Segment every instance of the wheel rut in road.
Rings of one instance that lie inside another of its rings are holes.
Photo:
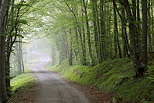
[[[37,95],[35,103],[90,103],[88,99],[84,96],[84,94],[79,91],[74,87],[71,86],[68,82],[61,78],[55,73],[52,72],[45,69],[44,68],[45,63],[38,62],[36,63],[32,63],[30,67],[30,68],[34,74],[35,78],[36,77],[38,85]]]

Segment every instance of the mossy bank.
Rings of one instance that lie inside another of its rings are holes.
[[[95,67],[91,67],[79,65],[68,66],[67,60],[63,61],[61,65],[55,67],[51,67],[50,64],[50,63],[45,67],[51,70],[59,73],[65,78],[69,79],[69,80],[83,84],[92,86],[97,87],[101,90],[108,92],[113,93],[116,97],[124,99],[126,102],[131,103],[138,102],[142,103],[146,103],[146,101],[153,101],[154,103],[154,84],[151,77],[153,75],[149,75],[144,78],[136,79],[133,78],[135,74],[134,70],[133,69],[133,64],[130,59],[124,58],[125,59],[121,59],[109,60],[107,61],[97,65]],[[153,66],[149,66],[151,74],[152,74],[152,68],[154,68]],[[149,64],[152,65],[152,62]]]
[[[23,103],[23,101],[28,101],[25,99],[29,98],[28,95],[29,95],[31,91],[31,87],[32,88],[36,85],[36,81],[34,77],[33,76],[32,72],[30,70],[26,70],[26,72],[22,74],[15,77],[16,78],[11,79],[11,90],[12,94],[11,92],[12,95],[9,101],[9,103]]]

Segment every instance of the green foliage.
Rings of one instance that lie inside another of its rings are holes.
[[[24,6],[31,6],[28,4],[20,3],[15,5],[16,8],[20,8]]]
[[[152,101],[154,99],[154,95],[153,94],[154,90],[153,85],[150,79],[147,78],[133,79],[133,77],[135,74],[135,72],[133,70],[133,64],[130,59],[124,58],[123,59],[119,59],[109,60],[100,64],[99,64],[92,68],[92,67],[85,66],[79,65],[68,66],[67,63],[68,60],[63,61],[62,64],[56,67],[52,68],[50,68],[50,70],[58,72],[64,77],[73,81],[83,84],[97,87],[102,90],[105,91],[109,92],[113,92],[120,98],[122,98],[129,102],[129,103],[134,102],[140,101],[142,103],[146,103],[146,99],[147,100],[151,99]]]
[[[20,92],[24,90],[29,88],[30,87],[34,84],[35,80],[32,73],[27,73],[29,72],[22,74],[12,79],[11,80],[11,86],[12,90],[11,88],[12,94],[15,94],[16,92]]]
[[[28,21],[24,19],[20,19],[18,22],[22,24],[29,24],[26,22]]]
[[[150,84],[150,80],[148,79],[131,79],[133,80],[128,80],[123,83],[116,88],[116,92],[119,96],[124,98],[125,99],[129,101],[139,101],[143,99],[144,98],[148,98],[148,100],[150,95],[153,91],[153,86],[154,85]]]
[[[149,66],[148,69],[148,73],[147,73],[149,80],[150,78],[153,82],[154,80],[154,66]]]

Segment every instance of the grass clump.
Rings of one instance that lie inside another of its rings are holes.
[[[119,59],[109,60],[100,64],[96,65],[95,67],[91,67],[79,65],[68,66],[67,60],[63,61],[62,64],[56,67],[52,68],[50,67],[51,70],[59,73],[64,77],[73,81],[83,84],[97,87],[102,90],[105,91],[114,93],[114,94],[120,98],[122,98],[129,102],[129,103],[138,102],[142,103],[144,101],[154,101],[154,89],[153,84],[154,76],[153,78],[154,71],[153,73],[154,70],[153,66],[150,66],[150,68],[153,68],[153,69],[150,69],[148,76],[146,78],[134,79],[133,77],[135,74],[133,67],[133,64],[130,59],[124,58],[123,59]]]
[[[12,79],[11,80],[11,87],[12,95],[14,95],[18,92],[22,92],[27,90],[32,86],[34,85],[35,81],[35,80],[32,73],[28,72],[25,73],[20,75],[19,75]],[[29,71],[28,69],[27,71]]]

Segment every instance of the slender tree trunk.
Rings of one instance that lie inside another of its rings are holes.
[[[21,74],[22,72],[21,57],[21,49],[19,41],[18,43],[16,43],[16,47],[17,55],[16,53],[17,57],[16,59],[18,70],[18,74]],[[20,39],[18,39],[19,40],[20,42]]]
[[[129,43],[127,34],[127,30],[126,21],[125,12],[123,9],[122,14],[122,36],[124,43],[124,48],[123,46],[124,53],[124,57],[127,57],[125,56],[130,57],[129,51],[130,47],[129,49]]]
[[[105,41],[105,36],[106,32],[104,31],[106,31],[104,17],[104,0],[100,0],[100,53],[102,54],[101,57],[101,61],[105,61],[106,59],[106,51],[105,42],[104,39]]]
[[[98,37],[98,44],[97,42],[98,47],[99,61],[100,64],[102,61],[103,54],[101,50],[102,50],[101,47],[101,40],[102,42],[101,38],[102,40],[101,36],[101,32],[100,28],[101,30],[100,25],[100,21],[99,10],[98,12],[99,7],[100,6],[96,5],[96,17],[97,27],[97,31],[98,35],[97,33]]]
[[[73,60],[72,47],[72,41],[70,41],[70,45],[69,56],[69,66],[73,65]]]
[[[114,11],[113,9],[114,13],[113,11],[114,15],[114,49],[116,56],[118,53],[117,40],[117,35],[118,31],[117,24],[117,19],[116,14],[115,3],[113,3],[113,5]],[[113,2],[114,2],[114,1],[113,0]]]
[[[154,7],[153,9],[154,5],[154,2],[151,0],[151,9],[150,7],[151,11],[151,25],[152,25],[154,25]],[[153,50],[154,48],[154,32],[152,34],[152,40]],[[151,27],[151,31],[154,31],[154,30],[153,26]]]
[[[120,55],[118,56],[121,58],[122,58],[121,49],[119,41],[118,32],[118,28],[117,19],[116,6],[114,2],[113,1],[114,14],[114,39],[115,53]]]
[[[71,59],[73,59],[72,55],[73,57],[72,50],[72,43],[73,39],[72,34],[72,30],[70,28],[70,37],[71,37],[69,45],[69,59],[68,57],[69,66],[70,66],[73,64],[73,60]]]
[[[86,53],[86,41],[85,30],[83,26],[83,41],[82,50],[83,54],[82,52],[83,56],[83,63],[82,61],[83,65],[84,65],[88,64],[86,62],[86,56],[87,58]]]
[[[137,21],[140,22],[141,22],[140,13],[140,0],[137,0]],[[140,35],[141,27],[141,26],[139,22],[137,26],[137,28]]]
[[[98,42],[98,34],[97,21],[97,1],[96,0],[92,0],[93,6],[93,11],[92,9],[93,13],[93,18],[94,32],[94,37],[95,45],[96,55],[96,59],[97,63],[100,63],[100,58],[98,57],[100,57],[98,44],[99,40]]]
[[[150,5],[151,1],[149,1],[148,6],[148,26],[149,24],[148,31],[149,31],[148,36],[148,46],[149,44],[148,49],[151,53],[153,51],[152,40],[152,33],[151,32],[153,27],[151,21],[152,23],[151,16],[152,14],[150,12],[150,7],[151,9]]]
[[[87,57],[86,54],[86,37],[85,30],[85,26],[83,24],[82,29],[82,33],[84,35],[80,35],[82,36],[80,37],[82,42],[81,41],[82,47],[82,54],[83,56],[82,61],[83,66],[84,65],[88,64],[86,62]],[[82,11],[82,22],[84,22],[84,15]]]
[[[147,18],[148,20],[147,15],[147,0],[142,0],[142,36],[141,51],[141,66],[143,67],[144,71],[141,72],[144,72],[147,68],[147,28],[148,30],[147,22]]]

